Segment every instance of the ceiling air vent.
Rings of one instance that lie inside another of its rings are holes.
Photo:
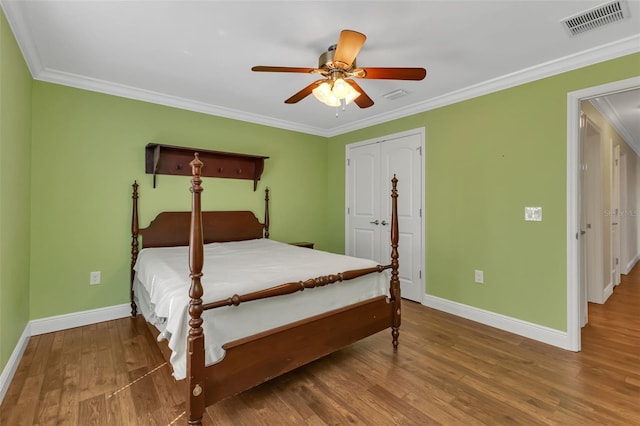
[[[381,95],[388,100],[392,100],[400,98],[405,96],[409,93],[401,89],[398,89],[391,92]]]
[[[623,0],[618,0],[606,3],[586,11],[564,19],[561,21],[572,37],[624,19],[629,16],[627,5]]]

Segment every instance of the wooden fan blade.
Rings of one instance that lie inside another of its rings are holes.
[[[364,43],[367,37],[364,34],[351,30],[342,30],[333,58],[334,65],[345,70],[349,69]]]
[[[376,68],[368,68],[364,68],[355,70],[351,74],[359,78],[372,79],[382,79],[405,80],[421,80],[425,78],[427,73],[425,68],[383,68],[378,67]]]
[[[250,70],[257,72],[280,72],[303,73],[312,73],[318,70],[314,68],[288,67],[270,66],[255,66]]]
[[[293,104],[298,102],[306,97],[312,93],[313,89],[326,80],[324,79],[320,79],[310,84],[292,96],[283,102],[289,104]]]
[[[352,87],[361,94],[356,98],[352,101],[354,102],[361,108],[367,108],[373,105],[374,102],[366,93],[355,81],[350,79],[346,79],[345,81],[352,86]]]

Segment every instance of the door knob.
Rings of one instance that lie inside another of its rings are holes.
[[[384,226],[385,226],[389,223],[384,220],[380,223]]]
[[[379,223],[379,221],[377,220],[369,222],[372,224],[378,225]]]

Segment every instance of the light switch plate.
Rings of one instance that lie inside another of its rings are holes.
[[[525,207],[525,221],[542,221],[542,207]]]

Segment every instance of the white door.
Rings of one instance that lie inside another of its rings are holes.
[[[398,180],[399,255],[401,291],[402,297],[421,302],[425,291],[423,282],[423,225],[422,214],[423,192],[423,161],[422,156],[424,135],[421,131],[390,136],[382,140],[374,140],[347,146],[347,211],[346,230],[347,254],[371,259],[382,264],[390,263],[391,180],[395,174]]]
[[[581,232],[584,231],[582,241],[584,245],[580,262],[584,265],[583,278],[583,283],[588,302],[604,303],[605,277],[609,277],[604,262],[603,224],[602,213],[604,205],[602,198],[601,132],[594,123],[585,118],[583,136],[580,141],[582,152],[582,170],[580,186],[581,190]]]
[[[611,192],[612,196],[611,205],[611,248],[612,254],[611,258],[612,270],[612,283],[616,285],[620,284],[621,280],[620,247],[620,169],[619,165],[620,161],[620,145],[616,145],[613,150],[612,179],[612,185]]]
[[[628,266],[630,262],[629,238],[631,238],[632,231],[629,227],[630,210],[628,204],[627,169],[626,156],[624,152],[621,151],[619,161],[619,183],[620,205],[620,214],[618,215],[619,223],[620,247],[620,266],[619,266],[621,274],[629,274]]]
[[[380,195],[381,191],[380,186],[379,167],[380,169],[379,144],[361,145],[356,149],[352,149],[348,158],[347,193],[349,194],[347,210],[348,222],[346,238],[348,242],[347,255],[374,260],[381,263],[381,239],[380,226],[381,214]]]
[[[578,183],[580,198],[580,229],[578,237],[580,242],[580,253],[578,261],[580,276],[580,326],[583,327],[588,323],[588,301],[587,296],[588,280],[589,276],[587,268],[587,255],[588,251],[587,246],[587,210],[589,206],[589,196],[587,184],[588,179],[587,170],[586,147],[586,116],[583,112],[580,117],[580,133],[579,146],[580,168],[580,178]]]

